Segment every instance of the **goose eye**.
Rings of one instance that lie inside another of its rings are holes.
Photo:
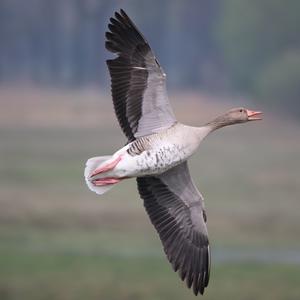
[[[242,113],[243,111],[243,109],[241,109],[238,111]]]

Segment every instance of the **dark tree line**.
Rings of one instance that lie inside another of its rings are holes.
[[[108,86],[105,61],[109,56],[104,47],[104,34],[109,18],[116,9],[124,8],[143,31],[167,73],[169,87],[198,88],[217,91],[239,91],[289,110],[300,115],[300,49],[300,0],[224,0],[155,0],[151,1],[129,0],[0,0],[0,83],[24,81],[43,85],[66,86],[76,86],[91,85]]]
[[[176,84],[194,86],[206,75],[201,73],[201,65],[209,61],[213,61],[213,48],[211,34],[212,17],[216,11],[216,1],[190,1],[191,6],[187,6],[184,1],[137,1],[81,0],[0,0],[0,81],[28,80],[42,84],[67,85],[102,84],[106,75],[104,61],[108,55],[104,48],[104,34],[109,18],[115,9],[123,7],[144,31],[170,74],[170,82]]]

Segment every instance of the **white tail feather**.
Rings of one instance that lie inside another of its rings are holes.
[[[113,184],[112,184],[101,186],[95,186],[89,179],[90,175],[93,171],[104,163],[108,160],[111,159],[112,156],[102,156],[98,157],[94,157],[87,160],[85,168],[84,175],[86,183],[90,190],[100,195],[103,194],[109,190],[115,185]]]

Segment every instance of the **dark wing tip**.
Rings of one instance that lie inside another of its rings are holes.
[[[128,16],[125,11],[124,11],[121,7],[120,12],[123,16],[128,18]]]
[[[110,23],[108,26],[112,33],[115,33],[116,31],[120,32],[120,30],[122,30],[127,29],[131,27],[135,27],[133,23],[124,10],[121,9],[119,13],[117,10],[114,14],[114,15],[115,16],[110,18]]]
[[[183,264],[179,270],[179,274],[182,280],[186,282],[187,287],[192,289],[193,293],[197,296],[199,294],[203,295],[206,287],[208,286],[209,278],[210,267],[209,262],[209,257],[210,255],[209,250],[209,246],[205,246],[201,248],[194,251],[190,251],[190,254],[187,254],[184,265],[188,265],[184,268]],[[188,260],[187,256],[190,256]]]
[[[125,21],[123,17],[119,12],[115,12],[115,17],[120,23],[124,23],[124,21]]]
[[[190,236],[187,231],[183,230],[164,205],[168,206],[169,200],[172,199],[172,205],[176,205],[176,198],[172,197],[166,186],[161,184],[156,178],[146,177],[138,177],[138,189],[140,194],[144,200],[145,207],[150,217],[151,221],[156,228],[163,244],[165,253],[175,272],[177,271],[182,281],[185,281],[188,288],[192,288],[194,295],[203,294],[206,287],[208,286],[210,266],[210,252],[208,238],[205,233],[196,233]],[[160,203],[156,195],[165,195],[165,202],[162,198]],[[184,221],[186,214],[181,216]]]
[[[128,16],[122,8],[119,12],[117,10],[114,14],[114,16],[110,18],[110,22],[108,26],[109,31],[105,35],[106,41],[112,43],[106,46],[107,50],[112,51],[110,52],[126,53],[135,49],[138,44],[143,45],[148,44],[146,40],[133,22]]]

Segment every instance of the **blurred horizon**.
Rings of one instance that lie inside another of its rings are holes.
[[[104,35],[109,19],[117,9],[123,8],[146,37],[167,75],[169,97],[179,122],[196,126],[204,124],[230,108],[242,106],[264,111],[264,120],[224,128],[207,137],[189,163],[194,182],[204,196],[208,220],[207,224],[212,252],[212,266],[210,282],[203,297],[209,300],[224,299],[298,300],[300,293],[300,146],[299,34],[300,12],[298,1],[203,0],[199,1],[77,0],[1,0],[0,6],[0,153],[0,300],[71,300],[94,299],[117,300],[165,300],[196,299],[168,263],[158,236],[149,220],[137,191],[135,180],[124,181],[101,197],[89,191],[84,182],[83,173],[85,162],[89,157],[111,154],[127,143],[114,114],[110,91],[110,81],[105,60],[111,56],[104,48]]]
[[[279,1],[268,0],[256,1],[191,0],[187,3],[179,0],[147,1],[132,0],[128,1],[118,0],[63,0],[59,1],[43,0],[14,1],[3,0],[0,4],[0,84],[27,84],[48,87],[78,88],[88,86],[98,86],[102,89],[109,90],[109,81],[105,60],[114,56],[105,49],[105,33],[109,19],[115,12],[123,8],[136,24],[149,42],[158,59],[168,75],[168,88],[178,90],[196,90],[221,95],[237,95],[253,99],[258,104],[268,105],[280,111],[288,112],[299,120],[300,112],[300,90],[299,86],[300,66],[300,39],[299,35],[300,25],[300,2],[295,0]]]

